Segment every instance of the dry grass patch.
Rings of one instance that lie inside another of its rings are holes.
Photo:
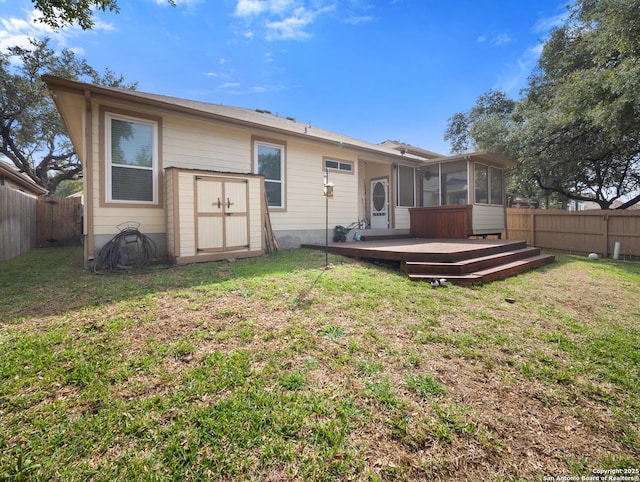
[[[213,263],[99,277],[81,269],[78,250],[42,250],[0,265],[0,277],[15,281],[1,284],[0,365],[0,480],[332,480],[540,480],[546,476],[592,475],[595,469],[638,469],[640,419],[639,372],[640,267],[636,264],[559,255],[557,263],[525,275],[471,289],[452,286],[440,289],[408,281],[403,274],[333,256],[334,270],[323,270],[324,253],[298,250],[247,261]],[[33,276],[21,277],[30,264],[47,274],[48,289],[33,296]],[[75,295],[63,304],[60,299],[71,292]]]

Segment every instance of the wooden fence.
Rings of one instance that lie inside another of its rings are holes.
[[[81,199],[77,197],[73,198],[59,197],[38,198],[37,209],[37,232],[36,245],[39,247],[62,246],[76,246],[80,244],[82,231],[82,208]]]
[[[82,238],[82,206],[80,198],[62,198],[56,197],[36,198],[6,186],[0,186],[0,261],[7,260],[24,253],[36,247],[80,245]]]
[[[574,212],[559,210],[544,210],[507,208],[507,238],[526,240],[527,244],[545,249],[584,254],[593,252],[605,257],[613,256],[616,242],[620,242],[620,259],[640,259],[640,211],[605,211],[599,210]]]
[[[37,199],[15,189],[0,185],[0,261],[7,260],[24,253],[30,250],[36,246],[36,209]]]

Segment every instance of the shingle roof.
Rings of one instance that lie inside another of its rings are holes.
[[[196,113],[221,120],[275,130],[284,134],[306,137],[311,140],[315,140],[377,152],[381,154],[418,161],[425,160],[424,156],[416,155],[412,152],[402,155],[397,143],[389,143],[375,144],[324,129],[298,121],[292,117],[283,117],[264,110],[209,103],[169,96],[71,81],[57,77],[46,75],[42,77],[50,90],[55,91],[57,87],[71,88],[83,92],[89,92],[105,96],[113,96],[123,99],[145,103],[152,103],[165,109]]]
[[[6,177],[29,192],[36,195],[41,195],[49,193],[46,189],[38,185],[31,179],[22,173],[14,166],[1,161],[0,162],[0,177]]]

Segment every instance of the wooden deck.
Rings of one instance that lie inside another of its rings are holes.
[[[329,243],[328,248],[329,252],[359,259],[394,263],[414,281],[429,281],[435,278],[445,278],[453,284],[472,285],[505,278],[554,262],[555,257],[551,255],[541,254],[539,248],[527,247],[525,241],[476,239],[388,239],[384,240],[338,243]],[[326,245],[304,245],[302,247],[325,250]]]

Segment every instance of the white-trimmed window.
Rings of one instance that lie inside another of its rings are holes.
[[[105,155],[106,165],[106,184],[107,202],[119,202],[153,204],[158,203],[158,190],[157,186],[158,172],[158,127],[157,122],[116,114],[106,113],[106,138]]]
[[[475,203],[480,204],[503,205],[503,173],[501,169],[480,164],[475,164]]]
[[[415,168],[398,164],[397,169],[397,207],[415,207]]]
[[[278,208],[284,208],[284,165],[285,149],[284,145],[275,144],[259,141],[255,141],[254,151],[255,161],[255,171],[264,177],[267,200],[269,207]]]
[[[350,162],[331,159],[324,159],[324,170],[329,169],[345,173],[353,173],[353,163]]]

